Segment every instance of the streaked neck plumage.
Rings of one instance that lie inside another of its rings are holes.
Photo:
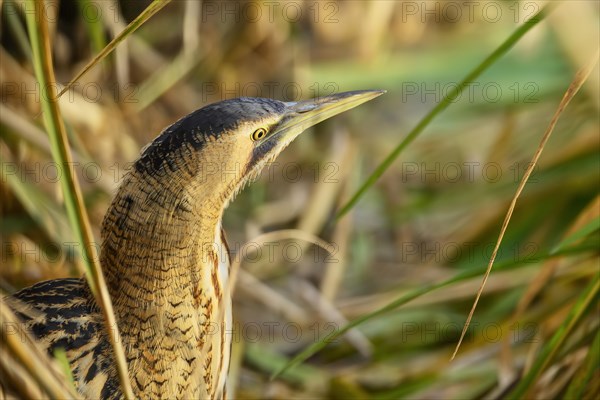
[[[218,174],[206,175],[211,156],[209,148],[185,143],[171,153],[154,151],[152,147],[148,148],[124,179],[106,215],[102,228],[101,261],[124,343],[134,390],[140,397],[218,397],[224,384],[229,360],[230,341],[226,334],[231,325],[231,307],[227,289],[229,261],[224,236],[221,229],[221,218],[225,207],[223,199],[237,178],[224,179]]]

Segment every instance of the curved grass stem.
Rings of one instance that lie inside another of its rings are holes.
[[[43,111],[44,123],[50,139],[52,156],[57,165],[62,166],[63,179],[60,180],[68,217],[76,238],[81,246],[83,259],[86,266],[86,277],[102,311],[109,339],[113,347],[119,376],[125,398],[130,399],[134,398],[129,379],[126,361],[111,302],[103,276],[82,195],[78,181],[72,169],[73,159],[70,151],[65,127],[59,109],[56,83],[52,61],[47,17],[45,8],[45,2],[34,0],[27,0],[26,7],[35,12],[26,12],[26,18],[33,54],[33,61],[36,78],[45,95],[41,97],[41,107]]]

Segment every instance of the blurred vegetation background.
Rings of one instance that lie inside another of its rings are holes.
[[[236,327],[229,394],[233,398],[496,398],[521,392],[537,398],[570,397],[595,398],[600,392],[598,316],[600,134],[598,65],[563,115],[516,207],[493,271],[456,360],[448,362],[482,278],[511,198],[575,72],[599,49],[599,2],[573,0],[559,6],[453,101],[404,152],[349,213],[338,219],[335,214],[410,130],[481,61],[545,4],[537,1],[308,1],[278,2],[172,1],[131,35],[69,90],[59,101],[96,239],[104,213],[121,178],[142,147],[172,122],[207,103],[239,96],[270,97],[290,101],[348,90],[386,89],[388,93],[301,136],[225,213],[225,226],[234,255],[245,259],[235,294]],[[35,81],[22,1],[3,0],[1,10],[0,114],[2,287],[5,294],[41,280],[81,275],[82,263],[65,211],[59,184],[61,173],[52,160],[39,106],[44,91]],[[148,1],[46,1],[57,80],[62,86],[152,2]],[[362,316],[368,316],[395,302],[401,306],[358,325],[301,364],[270,381],[272,375],[309,345]],[[292,228],[314,234],[333,244],[334,255],[288,236],[250,253],[241,246],[263,233]]]

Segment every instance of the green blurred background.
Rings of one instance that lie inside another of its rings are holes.
[[[520,385],[548,350],[553,354],[528,387],[530,397],[544,398],[599,395],[597,285],[591,289],[595,300],[578,313],[566,339],[557,344],[553,339],[599,274],[599,80],[598,65],[562,116],[518,203],[474,319],[456,360],[449,360],[478,289],[512,197],[562,97],[576,73],[599,50],[599,5],[592,1],[569,1],[556,9],[468,87],[409,146],[349,213],[338,219],[336,213],[408,132],[469,73],[545,3],[534,1],[307,1],[227,2],[174,0],[155,15],[63,96],[60,103],[95,236],[116,187],[141,148],[175,120],[208,103],[238,96],[272,97],[286,102],[348,90],[385,89],[388,94],[319,126],[299,138],[225,213],[225,226],[234,255],[245,259],[235,294],[236,328],[229,395],[235,398],[499,398]],[[0,112],[2,287],[6,293],[44,279],[80,275],[81,263],[61,198],[58,170],[52,160],[40,113],[40,89],[35,80],[21,1],[3,0],[2,4],[0,81],[2,101]],[[57,80],[64,85],[151,1],[49,1],[46,2]],[[309,345],[359,317],[372,314],[396,300],[401,306],[358,325],[297,367],[270,381],[269,376]],[[270,247],[261,247],[258,255],[241,248],[263,233],[295,228],[333,243],[334,255],[284,234]],[[412,294],[411,302],[397,301]]]

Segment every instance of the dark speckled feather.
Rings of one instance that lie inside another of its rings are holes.
[[[99,383],[94,380],[102,374],[102,384],[98,391],[103,399],[115,399],[121,397],[115,368],[109,343],[104,334],[101,314],[84,279],[71,278],[44,281],[15,293],[13,297],[21,302],[17,314],[23,321],[25,326],[47,349],[51,356],[57,348],[64,350],[70,361],[78,388],[83,388]]]

